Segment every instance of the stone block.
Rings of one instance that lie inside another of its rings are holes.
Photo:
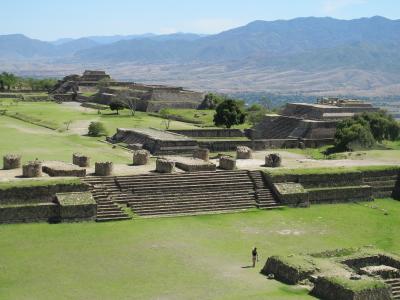
[[[112,175],[113,171],[113,163],[111,162],[96,162],[95,165],[95,174],[99,176],[108,176]]]
[[[73,164],[78,166],[81,167],[90,167],[90,157],[84,155],[79,153],[74,153],[73,156]]]
[[[193,158],[195,158],[200,159],[205,161],[209,161],[209,149],[201,148],[200,149],[196,149],[193,154]]]
[[[40,177],[42,176],[42,162],[38,161],[31,161],[24,165],[23,166],[23,177],[29,178]]]
[[[269,167],[273,168],[280,167],[282,162],[281,156],[280,155],[276,153],[274,153],[267,155],[265,158],[265,167]]]
[[[21,156],[19,155],[12,154],[8,154],[3,157],[3,169],[6,170],[16,169],[21,167]]]
[[[246,146],[238,146],[236,150],[236,155],[237,159],[251,159],[253,155],[253,151],[248,147]]]
[[[157,159],[156,164],[156,172],[161,173],[171,173],[174,171],[175,167],[175,163],[176,162],[165,159]]]
[[[234,158],[226,156],[221,156],[219,160],[219,168],[221,169],[228,170],[232,170],[236,169],[236,160]]]
[[[133,152],[133,165],[144,165],[148,164],[150,156],[150,155],[149,151],[142,149],[144,150],[137,150]]]

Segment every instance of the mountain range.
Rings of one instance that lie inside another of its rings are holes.
[[[54,65],[54,71],[61,65],[74,69],[84,66],[95,66],[105,68],[115,76],[121,78],[135,79],[138,73],[142,74],[140,79],[147,81],[157,79],[167,83],[182,78],[182,85],[192,85],[197,77],[201,83],[201,88],[226,90],[235,89],[234,85],[241,77],[247,84],[239,83],[240,89],[259,90],[264,82],[266,91],[271,83],[270,79],[278,74],[287,74],[286,78],[281,75],[282,91],[296,91],[294,86],[287,90],[287,83],[294,80],[293,74],[301,73],[310,81],[302,83],[298,90],[310,92],[320,91],[348,92],[349,88],[356,90],[387,90],[384,86],[390,86],[390,93],[400,93],[400,43],[400,20],[392,20],[377,16],[376,17],[347,20],[309,17],[290,20],[266,21],[255,21],[243,26],[213,35],[200,35],[188,33],[179,33],[167,35],[150,34],[122,36],[94,36],[75,39],[65,39],[49,42],[32,39],[20,34],[0,35],[0,61],[13,61],[13,66],[20,72],[30,73],[29,63],[39,68],[44,65]],[[339,82],[327,83],[321,85],[323,78],[315,78],[315,74],[322,76],[330,73],[329,78],[340,78]],[[202,79],[209,72],[217,83],[209,86]],[[149,77],[139,71],[144,66],[150,67]],[[187,76],[176,76],[178,71],[187,72]],[[226,74],[237,74],[226,82]],[[358,73],[361,78],[350,78]],[[217,70],[223,70],[219,75]],[[169,78],[175,74],[175,79]],[[274,84],[274,89],[280,88]],[[10,68],[10,63],[5,65]]]

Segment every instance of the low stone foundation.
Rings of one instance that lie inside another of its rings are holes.
[[[161,173],[171,173],[174,171],[175,167],[175,162],[165,159],[157,159],[156,164],[156,172]]]
[[[23,165],[23,177],[29,178],[40,177],[42,176],[42,163],[39,161],[33,161],[29,162],[25,165]]]
[[[236,161],[234,158],[226,156],[221,156],[219,159],[219,167],[220,169],[229,170],[235,170],[236,168]]]
[[[248,147],[244,146],[238,146],[236,150],[236,155],[237,159],[251,159],[253,155],[253,154],[252,150]]]
[[[265,158],[265,167],[269,167],[273,168],[280,167],[282,162],[281,156],[280,155],[276,153],[274,153],[267,155]]]
[[[171,158],[175,163],[176,167],[187,172],[192,172],[211,171],[216,171],[216,165],[213,163],[199,159],[195,158],[182,157],[178,157],[176,158]]]
[[[21,167],[21,156],[19,155],[12,154],[8,154],[3,157],[3,169],[6,170],[17,169]]]
[[[81,167],[90,167],[90,159],[89,157],[79,153],[74,153],[73,156],[73,164],[78,166]]]
[[[60,217],[61,221],[73,221],[94,220],[96,217],[97,209],[97,205],[95,200],[90,192],[80,192],[76,193],[60,193],[56,194],[56,202],[60,207]]]
[[[209,161],[209,149],[202,148],[198,148],[200,149],[195,150],[193,154],[193,158],[195,158],[200,159],[205,161]]]
[[[111,162],[96,162],[95,165],[95,174],[98,176],[111,176],[113,172],[113,163]]]
[[[392,299],[389,290],[388,286],[376,280],[369,280],[370,284],[370,288],[365,282],[367,280],[363,280],[362,285],[363,283],[364,287],[356,288],[349,288],[354,285],[356,281],[344,278],[326,277],[318,277],[315,283],[311,294],[321,299],[332,300],[338,300],[336,299],[345,300],[388,300]]]
[[[144,165],[148,164],[150,156],[150,155],[149,151],[142,149],[144,150],[135,150],[133,153],[133,165]]]
[[[285,283],[294,285],[303,280],[308,278],[312,274],[316,271],[315,267],[310,263],[306,261],[302,261],[300,265],[296,265],[296,257],[288,257],[270,256],[265,265],[261,271],[262,274],[266,275],[273,274],[274,278]]]
[[[43,172],[47,174],[52,177],[85,177],[86,175],[86,170],[85,168],[81,168],[73,164],[63,163],[65,162],[60,162],[54,161],[56,162],[46,162],[44,163],[42,168]]]

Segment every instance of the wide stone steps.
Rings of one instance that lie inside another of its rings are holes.
[[[201,213],[212,213],[229,212],[233,212],[247,210],[255,207],[254,206],[246,204],[231,206],[227,206],[225,204],[221,205],[211,205],[204,207],[205,206],[197,207],[189,207],[182,210],[181,208],[177,209],[169,208],[161,208],[156,211],[152,209],[144,209],[140,211],[133,211],[141,216],[156,216],[167,215],[171,216],[180,215],[193,215]]]
[[[101,220],[124,217],[118,213],[125,214],[117,204],[127,204],[135,214],[148,217],[153,216],[188,215],[218,212],[239,211],[257,207],[269,209],[281,206],[275,200],[270,190],[265,184],[261,171],[218,171],[216,172],[157,174],[101,177],[87,177],[84,181],[92,186],[95,199],[97,199],[99,212],[98,216]]]
[[[97,204],[97,209],[96,222],[101,222],[123,220],[131,219],[131,217],[124,212],[122,210],[117,204],[110,200],[110,196],[107,191],[95,189],[91,191],[93,196]],[[104,188],[104,186],[98,186],[98,188]]]
[[[392,298],[395,299],[400,299],[400,278],[395,278],[393,279],[389,279],[385,280],[385,283],[389,285],[391,287],[392,293]]]

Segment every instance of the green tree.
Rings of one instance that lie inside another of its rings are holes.
[[[15,87],[18,81],[17,76],[11,73],[3,72],[0,76],[1,76],[0,81],[1,81],[0,85],[1,89],[5,90],[4,89],[6,86],[8,91],[9,90],[14,87]]]
[[[110,102],[109,106],[112,111],[117,111],[117,115],[119,115],[119,110],[123,110],[125,108],[125,104],[122,102],[118,100],[114,100]]]
[[[262,105],[257,103],[253,103],[250,107],[247,108],[247,119],[252,125],[259,123],[268,112],[268,110]]]
[[[239,125],[244,123],[246,116],[240,107],[236,100],[230,99],[226,99],[216,107],[216,112],[214,116],[214,124],[217,126],[225,126],[226,128],[230,128],[234,125]]]
[[[107,131],[103,123],[99,122],[91,122],[88,128],[88,135],[94,137],[104,136],[107,135]]]

